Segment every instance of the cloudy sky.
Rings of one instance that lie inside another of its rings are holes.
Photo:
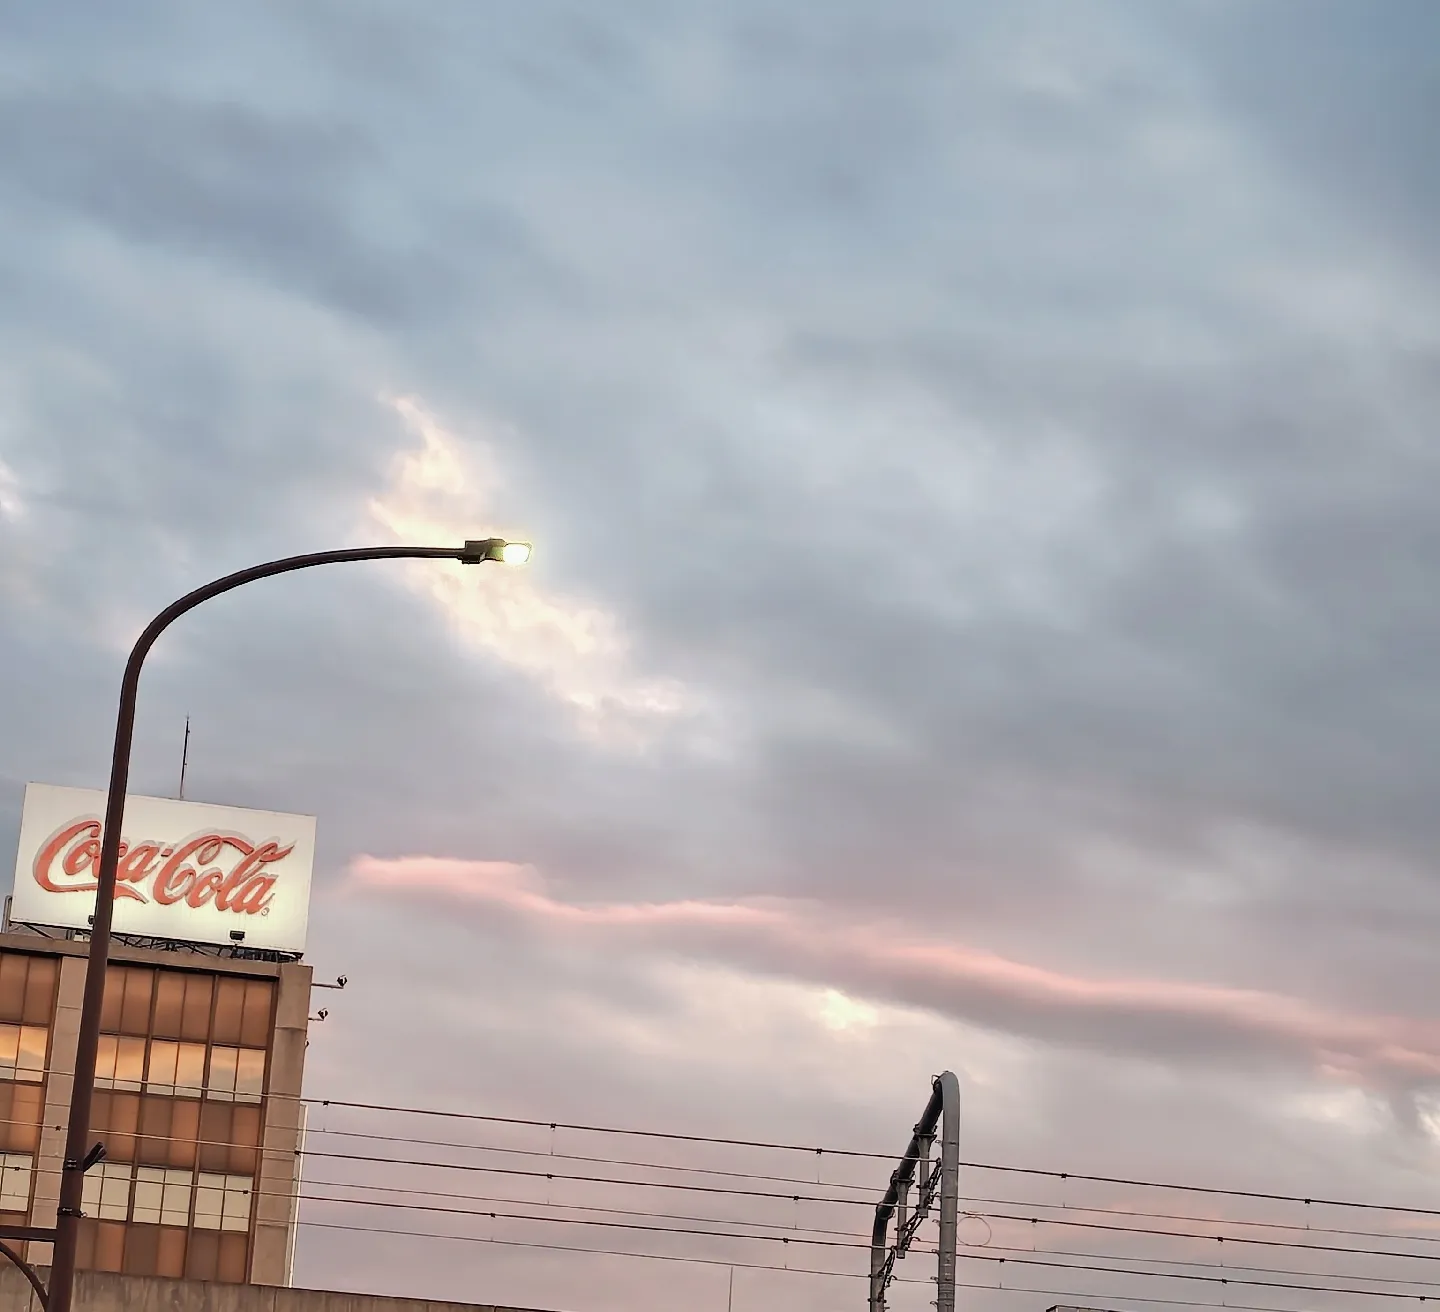
[[[1440,600],[1440,225],[1440,11],[1431,0],[892,0],[634,0],[72,4],[11,8],[0,48],[0,839],[13,845],[25,780],[102,787],[123,652],[153,611],[207,577],[301,549],[504,534],[537,542],[529,570],[376,564],[274,580],[206,607],[164,638],[144,682],[134,790],[173,793],[185,715],[193,719],[189,796],[319,817],[310,960],[352,980],[310,1047],[310,1091],[408,1105],[900,1151],[938,1069],[961,1075],[967,1156],[983,1161],[1433,1205],[1440,1166],[1440,882]],[[313,1229],[301,1235],[303,1283],[594,1312],[725,1307],[725,1269]],[[862,1307],[858,1285],[740,1269],[735,1312]],[[518,1239],[634,1248],[646,1238],[548,1226],[506,1231]],[[1033,1285],[1100,1298],[1119,1283],[1046,1272]],[[349,1211],[306,1215],[425,1230],[435,1218]],[[973,1173],[969,1192],[1015,1198],[1039,1186]],[[997,1293],[971,1305],[1006,1312],[1060,1300]],[[773,1246],[729,1246],[734,1261],[774,1264]],[[1101,1238],[1059,1234],[1053,1246],[1100,1253]],[[897,1312],[925,1307],[925,1287],[904,1287]]]

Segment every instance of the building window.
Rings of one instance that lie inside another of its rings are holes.
[[[172,1094],[179,1093],[198,1097],[204,1084],[205,1064],[205,1046],[203,1042],[186,1042],[152,1039],[146,1077],[147,1092]]]
[[[226,1234],[196,1230],[191,1232],[186,1267],[186,1278],[224,1282],[243,1282],[246,1277],[248,1236],[237,1233]]]
[[[143,1085],[145,1065],[146,1042],[143,1037],[121,1036],[103,1033],[98,1042],[95,1088],[138,1092]]]
[[[27,1212],[29,1207],[34,1160],[30,1154],[4,1153],[0,1155],[0,1211],[13,1212]]]
[[[117,1034],[144,1035],[151,1029],[152,999],[156,973],[153,969],[138,967],[111,965],[106,970],[101,1027],[106,1033]]]
[[[112,965],[107,971],[101,1045],[97,1060],[96,1088],[179,1096],[203,1096],[219,1102],[260,1104],[264,1091],[270,1023],[276,999],[273,980],[224,978],[217,980],[195,973]],[[0,1063],[3,1067],[3,1040],[0,1036]]]
[[[199,1126],[199,1167],[202,1172],[228,1174],[252,1175],[258,1171],[258,1147],[261,1136],[262,1118],[260,1106],[207,1101],[202,1104]]]
[[[249,1227],[251,1207],[252,1179],[246,1176],[200,1173],[197,1182],[194,1224],[197,1229],[244,1231]]]
[[[128,1220],[133,1166],[127,1163],[102,1161],[85,1174],[82,1201],[82,1209],[86,1215],[109,1221],[123,1221]]]
[[[274,985],[270,980],[256,979],[244,980],[233,977],[220,980],[217,989],[213,1036],[214,1042],[236,1046],[263,1046],[267,1041],[274,1002]]]
[[[132,1219],[136,1222],[180,1226],[188,1226],[193,1180],[191,1171],[149,1167],[138,1167],[136,1173]]]
[[[0,1082],[0,1150],[33,1154],[38,1146],[39,1130],[43,1109],[43,1088],[38,1084]]]
[[[209,1077],[206,1086],[208,1096],[215,1101],[259,1102],[263,1091],[266,1053],[263,1049],[239,1048],[217,1045],[211,1050]]]
[[[167,970],[158,975],[155,996],[153,1032],[158,1037],[204,1042],[210,1032],[214,980],[203,975]]]
[[[30,1025],[49,1026],[53,1012],[55,991],[58,977],[58,962],[55,958],[34,956],[22,953],[7,952],[0,955],[0,1019]]]
[[[39,1083],[44,1078],[48,1031],[44,1026],[0,1023],[0,1078]]]
[[[138,1112],[138,1134],[133,1158],[147,1165],[192,1169],[195,1163],[197,1140],[200,1136],[200,1114],[202,1105],[199,1101],[152,1095],[147,1095],[140,1100]]]
[[[216,1101],[259,1103],[264,1090],[266,1050],[217,1045],[210,1050],[207,1075],[206,1049],[203,1043],[153,1039],[147,1045],[144,1037],[102,1034],[97,1055],[96,1088],[134,1092],[142,1091],[171,1096],[207,1096]],[[45,1042],[44,1030],[26,1040],[31,1046],[20,1057],[32,1065],[39,1063],[36,1081],[43,1075],[43,1048],[37,1057],[35,1045]],[[4,1026],[0,1024],[0,1079],[6,1052]]]
[[[190,1226],[193,1200],[195,1229],[240,1232],[249,1229],[254,1182],[251,1176],[228,1173],[201,1172],[198,1177],[188,1170],[104,1161],[93,1168],[85,1177],[84,1211],[102,1221],[132,1221],[138,1224],[184,1227]],[[14,1155],[16,1176],[15,1197],[19,1197],[23,1181],[23,1196],[28,1204],[31,1158]],[[0,1174],[5,1188],[9,1188],[10,1154],[0,1160],[6,1164]]]

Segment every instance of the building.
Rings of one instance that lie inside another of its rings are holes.
[[[76,1305],[90,1312],[171,1312],[182,1309],[195,1312],[538,1312],[524,1309],[494,1305],[455,1304],[439,1301],[280,1288],[198,1286],[190,1283],[148,1277],[82,1272],[77,1276]],[[0,1312],[42,1312],[32,1292],[16,1268],[0,1264]]]
[[[270,1286],[288,1285],[294,1253],[303,1111],[301,1096],[312,972],[300,961],[314,821],[155,799],[127,802],[125,851],[105,990],[91,1132],[106,1154],[86,1175],[78,1265],[97,1272]],[[54,1226],[77,1041],[103,797],[67,789],[36,789],[27,789],[15,891],[0,937],[0,1224]],[[23,1256],[37,1267],[49,1265],[49,1244],[31,1243]]]
[[[79,1262],[86,1269],[260,1284],[287,1284],[293,1254],[303,1065],[310,989],[309,967],[116,946],[108,972],[92,1127],[107,1156],[87,1174]],[[4,933],[0,943],[0,1222],[54,1226],[88,944],[29,933]],[[33,1245],[27,1260],[48,1265],[48,1245]]]

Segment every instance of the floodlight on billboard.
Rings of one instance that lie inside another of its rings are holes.
[[[114,933],[185,942],[243,946],[292,953],[304,952],[314,854],[315,818],[149,797],[127,796],[114,908]],[[105,797],[103,792],[30,783],[26,786],[10,921],[85,930],[93,914]]]

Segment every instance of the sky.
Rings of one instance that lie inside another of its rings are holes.
[[[1440,314],[1440,11],[1431,0],[891,0],[627,0],[626,4],[258,0],[245,5],[71,2],[9,11],[0,56],[0,848],[15,841],[26,780],[103,788],[123,656],[152,613],[207,578],[294,551],[504,535],[536,543],[526,570],[385,562],[274,579],[206,606],[167,634],[146,666],[132,788],[173,794],[186,715],[193,722],[187,796],[318,817],[309,961],[350,981],[312,1037],[306,1089],[322,1097],[900,1153],[938,1070],[960,1076],[967,1158],[1051,1169],[1432,1206],[1440,1167],[1439,818]],[[301,1283],[579,1312],[726,1307],[726,1268],[310,1229],[301,1231]],[[734,1312],[863,1307],[860,1284],[739,1268]],[[1149,1312],[1162,1284],[1044,1273],[1033,1284]],[[612,1248],[661,1240],[511,1222],[510,1238]],[[694,1241],[682,1251],[765,1265],[774,1246]],[[972,1173],[969,1193],[1037,1199],[1042,1185]],[[979,1312],[1018,1312],[1065,1299],[972,1292]],[[431,1229],[457,1220],[366,1213],[377,1227]],[[1074,1189],[1067,1200],[1136,1206],[1136,1194]],[[894,1312],[928,1305],[920,1285],[896,1287]],[[1056,1235],[1056,1246],[1101,1253],[1105,1237]],[[312,1127],[375,1126],[331,1110]]]

